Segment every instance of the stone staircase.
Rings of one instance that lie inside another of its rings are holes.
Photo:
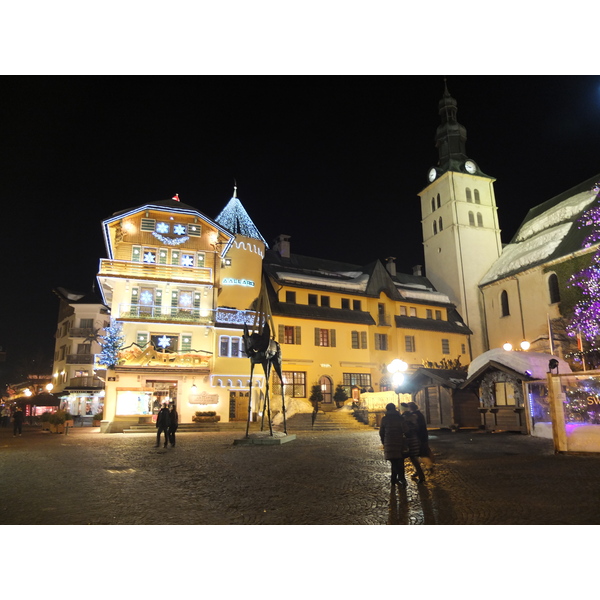
[[[297,413],[286,420],[288,434],[302,431],[328,431],[351,430],[373,430],[370,426],[356,420],[351,412],[344,410],[332,410],[328,411],[319,411],[313,426],[312,419],[312,413]],[[178,433],[193,432],[246,431],[246,422],[217,422],[213,423],[179,423]],[[141,423],[130,426],[123,430],[123,434],[140,433],[149,433],[156,434],[155,423]],[[250,431],[255,432],[260,430],[260,422],[251,422]],[[274,431],[283,431],[283,424],[273,425]],[[268,426],[265,421],[265,429],[268,430]]]
[[[351,430],[372,430],[372,427],[358,421],[354,418],[353,413],[346,410],[334,410],[317,413],[314,425],[312,421],[313,413],[302,413],[296,414],[287,419],[287,430],[291,433],[299,431],[328,431]]]

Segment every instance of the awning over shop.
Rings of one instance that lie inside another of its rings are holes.
[[[28,405],[33,406],[46,406],[50,407],[59,406],[61,401],[60,398],[53,394],[47,393],[42,393],[34,396],[16,399],[17,405],[24,406]]]

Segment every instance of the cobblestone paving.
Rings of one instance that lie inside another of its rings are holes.
[[[0,524],[199,524],[272,525],[287,524],[348,525],[419,524],[600,524],[600,455],[554,455],[551,441],[513,434],[489,434],[478,432],[434,432],[431,443],[437,459],[436,471],[423,486],[410,481],[406,491],[389,485],[389,464],[384,461],[377,431],[297,432],[296,440],[277,446],[233,445],[234,439],[243,437],[243,432],[181,433],[176,448],[154,448],[154,436],[146,434],[100,434],[93,428],[71,429],[67,435],[52,434],[25,426],[22,437],[13,438],[11,429],[0,429]]]

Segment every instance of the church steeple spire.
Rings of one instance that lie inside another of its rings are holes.
[[[438,149],[439,155],[439,167],[442,171],[455,170],[461,170],[460,168],[467,158],[466,149],[467,132],[465,127],[458,122],[457,117],[457,102],[449,93],[446,79],[444,79],[444,93],[439,103],[439,112],[441,123],[438,127],[435,138],[435,144]]]

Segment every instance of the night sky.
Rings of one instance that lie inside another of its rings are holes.
[[[83,292],[93,289],[100,258],[106,256],[100,223],[117,211],[178,196],[213,220],[231,197],[235,179],[239,198],[269,244],[280,232],[291,236],[292,252],[362,264],[395,255],[401,272],[423,263],[418,193],[426,186],[428,169],[438,161],[433,139],[439,122],[438,104],[444,89],[444,75],[401,76],[46,76],[4,77],[0,122],[3,279],[0,344],[7,353],[7,363],[0,369],[0,383],[13,382],[20,371],[51,373],[58,300],[51,289],[60,286]],[[467,128],[467,153],[485,173],[496,178],[495,188],[503,241],[508,242],[529,209],[600,172],[600,76],[451,76],[447,87],[458,103],[458,121]]]

